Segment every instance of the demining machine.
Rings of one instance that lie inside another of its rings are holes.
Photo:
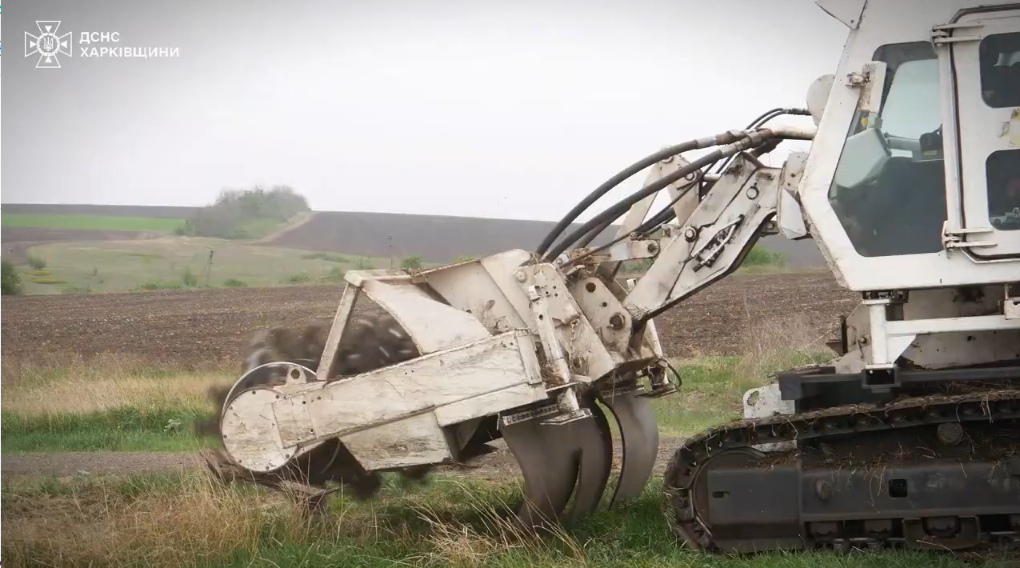
[[[500,438],[518,462],[524,482],[522,500],[511,518],[529,527],[571,523],[602,507],[622,507],[645,491],[660,447],[651,401],[684,388],[658,339],[654,318],[735,271],[756,242],[765,235],[814,240],[839,284],[860,296],[860,303],[839,322],[832,361],[780,372],[743,397],[744,417],[675,442],[662,481],[663,509],[679,545],[729,554],[776,549],[907,547],[951,550],[1017,545],[1020,531],[1020,3],[989,0],[817,0],[817,4],[849,30],[836,71],[809,85],[805,109],[775,109],[741,129],[676,144],[636,162],[591,192],[532,251],[512,250],[435,269],[350,271],[330,326],[265,330],[246,352],[242,378],[217,397],[222,448],[207,459],[215,471],[305,492],[313,502],[341,484],[371,495],[381,471],[419,478],[440,464],[468,464]],[[620,183],[646,170],[649,179],[639,190],[579,222],[593,204]],[[763,165],[764,155],[789,140],[806,141],[779,168]],[[650,265],[639,277],[625,278],[619,269],[628,260]],[[351,316],[360,297],[377,310],[368,320]]]

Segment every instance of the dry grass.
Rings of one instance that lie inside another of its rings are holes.
[[[564,553],[563,560],[570,564],[584,564],[584,549],[561,528],[540,539],[522,529],[501,511],[508,506],[502,493],[455,482],[400,496],[391,490],[380,502],[362,503],[334,497],[328,517],[316,522],[310,521],[282,495],[244,486],[221,486],[196,473],[120,480],[110,478],[73,482],[5,484],[3,508],[3,557],[9,565],[50,565],[73,566],[107,565],[182,566],[215,564],[227,558],[241,558],[254,563],[277,546],[326,547],[334,550],[357,547],[364,554],[393,554],[380,565],[405,564],[421,566],[483,566],[495,555],[510,555],[521,558],[548,555],[551,546]],[[390,543],[402,543],[401,550],[393,550]]]
[[[830,360],[835,354],[825,344],[828,334],[819,334],[811,325],[807,317],[802,314],[793,314],[785,317],[775,317],[762,320],[748,319],[754,323],[744,329],[744,354],[734,374],[735,380],[765,384],[774,373],[808,364]]]
[[[213,484],[201,476],[183,476],[133,494],[115,481],[99,481],[80,487],[68,485],[66,493],[57,495],[5,486],[3,509],[3,560],[11,565],[43,564],[71,566],[130,564],[176,566],[192,565],[239,552],[252,553],[267,539],[308,542],[312,528],[295,515],[295,510],[278,497],[250,491],[237,491]]]
[[[212,386],[230,384],[237,377],[224,370],[202,371],[183,370],[165,364],[161,365],[122,355],[103,355],[87,360],[77,357],[52,357],[42,360],[27,361],[10,356],[4,357],[0,374],[4,395],[4,412],[25,416],[35,416],[61,414],[82,414],[128,407],[140,409],[153,408],[205,408],[208,404],[205,393]]]
[[[226,370],[198,371],[122,355],[104,355],[90,358],[51,356],[29,361],[9,356],[3,358],[0,378],[5,394],[1,420],[6,442],[4,453],[111,450],[116,451],[187,451],[212,444],[214,440],[196,437],[193,426],[216,412],[206,395],[209,387],[230,384],[237,376]]]
[[[2,553],[6,566],[360,566],[482,567],[583,566],[762,568],[870,568],[963,567],[952,556],[915,553],[834,555],[813,553],[742,556],[707,556],[676,545],[662,515],[658,485],[653,483],[640,500],[622,510],[598,512],[583,523],[538,537],[520,530],[502,511],[510,495],[507,484],[496,482],[490,487],[439,480],[425,487],[404,491],[389,485],[377,501],[356,502],[334,494],[327,518],[311,524],[280,496],[249,488],[214,485],[196,474],[114,480],[4,483]],[[1010,566],[1008,560],[987,562],[988,566]]]
[[[490,564],[492,558],[500,555],[535,559],[547,555],[550,546],[554,546],[562,553],[558,565],[586,565],[586,556],[583,545],[561,526],[551,526],[543,531],[544,539],[536,539],[534,533],[525,530],[506,512],[514,510],[514,503],[499,493],[474,489],[461,482],[451,480],[446,482],[458,488],[463,499],[462,505],[467,514],[459,519],[451,519],[447,511],[437,509],[432,503],[417,507],[418,516],[425,522],[426,552],[411,558],[424,566],[454,566],[468,568],[476,568]],[[514,492],[523,493],[523,485],[514,486]]]

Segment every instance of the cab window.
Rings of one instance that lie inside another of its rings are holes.
[[[986,162],[986,170],[988,194],[989,214],[990,221],[993,227],[999,230],[1020,230],[1020,149],[999,150],[990,154]]]
[[[829,193],[829,200],[856,251],[862,256],[873,257],[934,253],[942,250],[941,231],[946,216],[945,177],[942,144],[939,75],[937,56],[931,44],[925,42],[881,46],[872,60],[886,62],[887,68],[881,111],[879,117],[867,116],[857,111],[842,152]]]
[[[985,103],[994,108],[1020,107],[1020,32],[993,34],[986,37],[980,43],[979,52],[981,73],[982,95]]]

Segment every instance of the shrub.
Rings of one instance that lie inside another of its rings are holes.
[[[306,273],[298,273],[290,275],[287,279],[287,282],[294,284],[306,283],[310,281],[311,277]]]
[[[321,280],[324,282],[339,282],[343,281],[346,271],[340,267],[333,267],[329,272],[322,276]]]
[[[191,270],[190,265],[183,270],[181,277],[181,281],[184,287],[194,287],[198,285],[198,280],[196,275]]]
[[[27,261],[32,269],[39,270],[43,269],[47,266],[47,262],[43,258],[33,255],[27,255]]]
[[[646,272],[654,262],[654,259],[640,259],[625,261],[621,262],[621,272],[624,274],[642,274]]]
[[[264,233],[271,227],[286,220],[299,213],[310,211],[307,200],[287,185],[275,186],[268,190],[257,186],[248,190],[224,190],[213,204],[202,209],[191,219],[186,222],[183,230],[184,234],[226,238],[248,238],[257,233]]]
[[[182,288],[181,284],[177,282],[147,281],[133,288],[133,290],[138,291],[172,290],[178,289]]]
[[[244,288],[249,286],[245,281],[234,278],[231,278],[224,281],[224,286],[232,288]]]
[[[1,267],[0,270],[0,288],[3,295],[18,295],[22,293],[22,285],[19,276],[12,263],[5,259],[0,262]]]
[[[423,259],[421,255],[413,255],[405,258],[401,260],[401,268],[406,269],[421,269],[423,266]]]
[[[355,264],[355,268],[359,270],[370,270],[375,268],[374,264],[367,258],[362,257],[357,260]]]
[[[303,259],[310,260],[322,260],[339,263],[346,263],[350,262],[349,259],[341,255],[332,254],[323,252],[316,252],[314,253],[309,253],[302,256]]]
[[[779,252],[771,252],[756,244],[748,253],[741,266],[783,266],[785,263],[785,256]]]
[[[31,279],[31,282],[39,284],[63,284],[65,281],[61,279],[53,277],[47,277],[35,277]]]
[[[36,276],[48,276],[52,274],[52,271],[48,270],[39,270],[31,269],[24,272],[29,275]]]

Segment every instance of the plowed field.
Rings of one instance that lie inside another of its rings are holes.
[[[330,320],[343,290],[338,286],[294,286],[290,287],[147,292],[141,293],[4,297],[2,315],[2,355],[40,359],[49,355],[121,353],[187,366],[238,361],[239,350],[254,330],[275,325],[299,326],[313,319]],[[738,355],[746,350],[746,329],[774,319],[794,317],[813,334],[834,337],[839,316],[849,313],[856,302],[854,295],[839,288],[828,272],[735,275],[686,300],[681,305],[655,319],[666,354],[673,356],[710,355]],[[359,310],[374,309],[370,306],[359,306]]]

